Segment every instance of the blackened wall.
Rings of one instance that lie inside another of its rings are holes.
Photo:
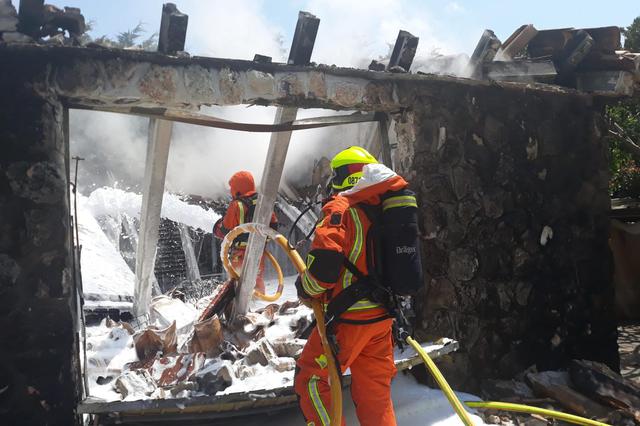
[[[424,236],[424,263],[426,267],[426,289],[420,317],[422,335],[431,337],[450,336],[460,340],[462,351],[447,360],[447,376],[460,386],[472,389],[485,377],[509,377],[534,363],[541,369],[562,367],[571,357],[603,361],[617,370],[618,358],[608,245],[608,164],[600,111],[587,96],[495,87],[452,87],[417,95],[413,110],[397,120],[399,171],[407,176],[419,196]],[[541,242],[543,232],[549,237],[544,246]]]
[[[0,390],[0,424],[74,425],[74,408],[78,370],[74,367],[77,357],[74,321],[73,283],[66,162],[66,146],[63,135],[64,110],[58,101],[37,96],[30,84],[42,80],[41,70],[24,61],[16,61],[9,63],[3,62],[0,83],[0,220]]]

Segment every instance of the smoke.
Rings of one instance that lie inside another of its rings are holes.
[[[299,8],[322,18],[312,58],[313,62],[365,68],[371,60],[387,57],[400,29],[404,29],[421,38],[413,71],[457,74],[463,59],[452,59],[446,56],[456,48],[436,34],[438,25],[425,7],[411,8],[405,0],[356,0],[347,2],[335,0],[309,0]],[[227,195],[229,176],[239,170],[249,170],[259,181],[262,174],[270,135],[175,124],[169,158],[166,186],[168,191],[214,197]],[[86,193],[98,186],[106,185],[139,191],[143,175],[147,140],[148,120],[117,114],[82,111],[71,111],[71,154],[87,158],[80,167],[79,188]],[[265,9],[274,5],[258,0],[236,0],[224,3],[224,7],[216,7],[217,2],[181,0],[179,8],[190,16],[186,48],[193,55],[251,59],[255,53],[272,56],[274,61],[285,62],[290,42],[284,37],[282,29],[267,20]],[[330,157],[343,148],[352,145],[366,145],[372,136],[374,124],[368,123],[294,132],[285,168],[285,180],[301,185],[308,184],[315,161],[322,156]],[[261,123],[273,123],[275,107],[204,107],[203,112],[234,121]],[[338,114],[328,110],[299,110],[298,118]]]

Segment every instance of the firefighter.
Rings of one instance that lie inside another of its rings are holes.
[[[239,171],[232,175],[229,181],[230,191],[232,200],[224,216],[216,222],[213,229],[213,233],[216,238],[223,239],[226,234],[232,229],[241,224],[251,222],[256,207],[258,194],[256,192],[254,179],[251,173],[247,171]],[[232,265],[237,271],[241,270],[247,245],[248,237],[247,233],[235,238],[230,254],[231,261]],[[263,277],[264,269],[264,262],[261,258],[258,276],[257,276],[255,289],[264,294],[265,292],[265,286]],[[277,220],[275,214],[272,213],[271,224],[271,228],[277,228]]]
[[[322,207],[323,217],[317,228],[307,259],[307,272],[295,283],[300,299],[319,298],[325,305],[327,314],[334,311],[336,303],[343,305],[338,318],[327,320],[327,329],[333,343],[334,355],[342,374],[350,368],[352,378],[351,393],[361,425],[396,425],[391,396],[391,382],[396,372],[393,355],[392,319],[385,304],[368,298],[354,299],[345,304],[340,295],[347,296],[349,287],[360,279],[366,280],[373,250],[367,246],[367,234],[372,223],[364,207],[381,205],[381,195],[391,191],[403,190],[408,185],[404,179],[377,161],[373,156],[361,147],[351,147],[337,154],[330,163],[332,171],[331,186],[335,195]],[[329,425],[330,395],[328,381],[327,360],[316,328],[314,328],[297,362],[295,381],[295,390],[299,398],[299,403],[308,425]]]

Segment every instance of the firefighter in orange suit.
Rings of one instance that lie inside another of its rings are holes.
[[[340,192],[323,206],[323,219],[317,227],[307,260],[307,272],[296,284],[301,299],[320,298],[328,310],[332,301],[359,278],[367,274],[369,250],[366,237],[371,223],[362,205],[382,205],[380,196],[388,191],[396,191],[407,187],[407,181],[379,162],[361,147],[350,147],[336,155],[331,162],[333,192]],[[334,355],[343,373],[350,368],[352,378],[351,393],[361,425],[396,425],[391,395],[391,382],[396,372],[393,356],[392,320],[384,305],[365,298],[357,300],[331,324],[334,338]],[[295,386],[300,406],[308,425],[325,426],[329,424],[330,396],[328,381],[327,360],[316,328],[314,328],[297,363]],[[345,259],[352,263],[350,270]],[[354,264],[358,271],[351,272]]]
[[[223,218],[217,221],[213,229],[214,236],[221,239],[232,229],[241,224],[251,222],[256,207],[258,194],[256,192],[254,179],[251,173],[247,171],[238,171],[230,178],[229,183],[232,200]],[[232,266],[238,271],[241,270],[247,245],[248,235],[244,234],[235,239],[230,254]],[[264,262],[261,260],[257,279],[255,289],[264,294],[265,292],[265,286],[263,277],[264,267]],[[272,213],[271,224],[269,225],[275,229],[277,225],[276,215]]]

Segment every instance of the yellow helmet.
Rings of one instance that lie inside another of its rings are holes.
[[[363,148],[356,146],[352,146],[338,153],[331,161],[330,165],[333,173],[331,179],[331,185],[333,189],[340,190],[346,189],[355,185],[362,176],[362,168],[367,164],[378,163],[375,157]]]

